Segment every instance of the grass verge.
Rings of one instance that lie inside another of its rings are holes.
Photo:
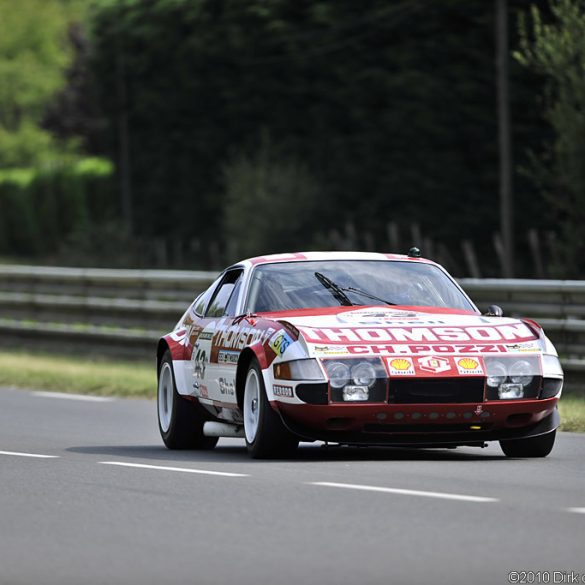
[[[565,431],[580,432],[585,432],[585,397],[577,396],[570,393],[563,395],[559,403],[559,407],[561,418],[561,430]]]
[[[0,386],[13,386],[66,392],[107,396],[138,397],[153,398],[156,394],[156,374],[154,364],[149,362],[126,362],[104,358],[96,359],[85,357],[59,356],[43,354],[0,351]],[[585,432],[585,396],[572,393],[564,393],[559,405],[562,423],[561,431]]]
[[[99,395],[103,396],[146,397],[151,398],[156,395],[156,379],[155,364],[148,362],[125,362],[116,360],[84,357],[62,356],[43,354],[0,351],[0,385],[50,390],[62,392]]]

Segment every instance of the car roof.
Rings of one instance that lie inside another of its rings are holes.
[[[409,261],[421,263],[436,264],[432,261],[424,258],[416,257],[412,257],[400,254],[368,252],[334,251],[311,251],[309,252],[302,252],[268,255],[249,258],[237,263],[242,264],[253,265],[290,262],[311,261],[340,260],[378,260]]]

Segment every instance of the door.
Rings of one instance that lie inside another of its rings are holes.
[[[241,289],[243,269],[233,269],[227,271],[218,285],[206,308],[201,322],[203,329],[193,347],[192,361],[193,385],[197,388],[200,399],[203,404],[211,404],[219,409],[225,409],[232,410],[237,408],[235,389],[235,377],[238,353],[231,351],[226,351],[223,344],[237,326],[234,322],[235,313]],[[232,418],[227,412],[219,415],[225,418]]]

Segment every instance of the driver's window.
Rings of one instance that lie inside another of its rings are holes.
[[[203,293],[198,297],[194,303],[194,311],[197,316],[202,317],[209,302],[221,279],[220,277]]]
[[[243,272],[242,270],[231,270],[226,273],[223,278],[206,310],[205,317],[210,318],[220,317],[229,314],[228,308],[233,310],[237,301],[237,297],[240,288],[239,285]]]

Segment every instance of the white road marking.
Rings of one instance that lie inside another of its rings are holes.
[[[55,458],[59,458],[59,456],[28,453],[18,452],[0,451],[0,455],[16,456],[34,458],[48,459]]]
[[[574,513],[583,514],[585,514],[585,507],[579,508],[580,507],[576,507],[574,508],[567,508],[567,511]]]
[[[152,469],[156,470],[171,471],[218,476],[231,477],[246,477],[250,476],[247,474],[224,472],[213,471],[189,468],[185,468],[164,466],[159,466],[143,464],[121,462],[109,461],[104,461],[100,464],[135,468]]]
[[[40,397],[53,398],[71,400],[85,401],[92,402],[111,402],[115,400],[114,398],[110,397],[106,397],[86,395],[73,394],[41,391],[37,391],[32,394]]]
[[[481,503],[486,502],[496,502],[500,500],[495,498],[448,493],[425,491],[381,487],[375,486],[352,484],[335,483],[327,482],[310,482],[311,485],[369,491],[396,494],[455,500]]]

